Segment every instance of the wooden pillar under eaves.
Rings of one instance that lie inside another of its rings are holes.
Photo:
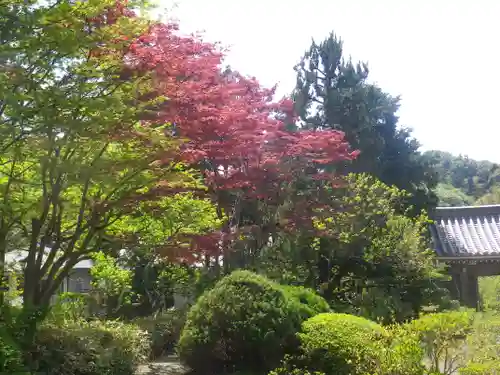
[[[470,308],[478,309],[479,305],[478,276],[472,273],[468,267],[463,267],[460,276],[460,302],[464,305]]]

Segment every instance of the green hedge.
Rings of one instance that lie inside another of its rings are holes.
[[[363,375],[375,373],[379,369],[380,361],[380,350],[384,345],[388,335],[386,330],[378,324],[363,318],[346,314],[326,313],[314,316],[303,323],[302,332],[298,334],[301,341],[302,356],[299,366],[312,372],[322,372],[326,374],[345,375]]]
[[[500,364],[496,361],[491,361],[484,363],[470,363],[464,367],[459,369],[458,373],[461,375],[495,375],[500,374]]]
[[[296,308],[300,311],[303,321],[311,317],[320,313],[330,312],[330,307],[327,301],[322,297],[310,289],[300,286],[278,285],[284,292],[286,297],[290,299],[292,303],[296,304]]]
[[[425,369],[422,364],[423,353],[418,336],[397,325],[386,328],[364,318],[351,315],[335,313],[318,315],[304,322],[302,332],[298,334],[301,341],[301,351],[294,355],[287,355],[279,367],[272,371],[269,375],[362,375],[424,375]]]
[[[134,325],[111,321],[102,322],[98,321],[87,322],[82,321],[59,324],[46,324],[41,326],[36,337],[36,354],[35,358],[38,363],[38,371],[58,375],[133,375],[138,365],[146,361],[149,355],[148,334]]]
[[[181,360],[194,370],[215,371],[231,370],[260,371],[269,370],[277,366],[285,353],[294,351],[298,346],[297,333],[303,320],[322,310],[328,309],[327,303],[314,293],[303,288],[284,287],[264,277],[248,271],[235,271],[218,282],[213,288],[202,295],[188,313],[186,323],[179,342],[178,349]]]

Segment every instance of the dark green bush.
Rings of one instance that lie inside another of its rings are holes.
[[[280,285],[285,294],[293,303],[297,304],[297,309],[299,309],[304,320],[309,318],[320,313],[331,312],[328,302],[324,298],[320,296],[311,289],[305,288],[301,286]]]
[[[137,318],[132,322],[136,324],[142,329],[148,332],[150,336],[151,356],[154,359],[166,354],[172,353],[175,349],[180,337],[181,332],[185,322],[186,316],[185,311],[179,310],[170,310],[155,317],[151,317]]]
[[[0,373],[5,373],[7,374],[21,372],[23,368],[22,354],[16,344],[9,335],[4,328],[5,327],[0,327]]]
[[[276,367],[285,353],[298,347],[297,333],[300,329],[301,322],[318,310],[326,308],[324,303],[310,294],[307,290],[281,286],[262,276],[246,271],[236,271],[218,282],[213,288],[202,295],[188,313],[186,323],[179,341],[178,350],[181,360],[194,370],[215,371],[231,370],[266,371]],[[315,302],[313,306],[307,307],[308,299]]]
[[[21,313],[21,309],[16,306],[12,306],[5,304],[0,307],[0,373],[5,374],[17,373],[22,374],[24,369],[24,360],[22,347],[17,336],[20,331],[16,323]]]
[[[388,335],[383,327],[367,319],[346,314],[330,313],[316,315],[302,324],[302,332],[298,334],[301,341],[302,354],[299,367],[314,372],[322,372],[329,375],[363,375],[376,373],[379,368],[380,360],[380,351]]]
[[[44,372],[54,375],[130,375],[134,374],[137,366],[146,360],[149,353],[148,336],[146,332],[140,330],[137,326],[111,321],[104,322],[96,321],[90,322],[78,321],[59,325],[51,324],[46,324],[40,327],[36,337],[36,358],[39,372]]]

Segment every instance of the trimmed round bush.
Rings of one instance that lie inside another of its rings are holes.
[[[380,362],[380,351],[388,334],[383,327],[376,323],[361,317],[336,313],[324,313],[315,316],[304,322],[302,326],[302,332],[298,334],[301,342],[302,355],[300,361],[300,367],[313,372],[322,372],[326,374],[345,375],[363,375],[376,373]]]
[[[314,314],[316,310],[326,308],[327,304],[313,297],[305,290],[295,291],[290,287],[284,287],[264,277],[248,271],[235,271],[218,282],[214,287],[203,294],[189,312],[178,346],[178,350],[181,360],[192,369],[206,371],[245,370],[266,371],[276,367],[285,353],[291,352],[298,347],[297,333],[303,320]],[[315,302],[314,306],[306,307],[308,299],[304,297],[301,302],[300,295],[304,295]]]

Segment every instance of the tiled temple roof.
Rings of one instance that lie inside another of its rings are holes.
[[[488,206],[477,206],[437,208],[433,217],[434,223],[430,227],[434,248],[438,257],[442,258],[469,259],[485,260],[498,258],[500,261],[500,205],[492,205]]]

